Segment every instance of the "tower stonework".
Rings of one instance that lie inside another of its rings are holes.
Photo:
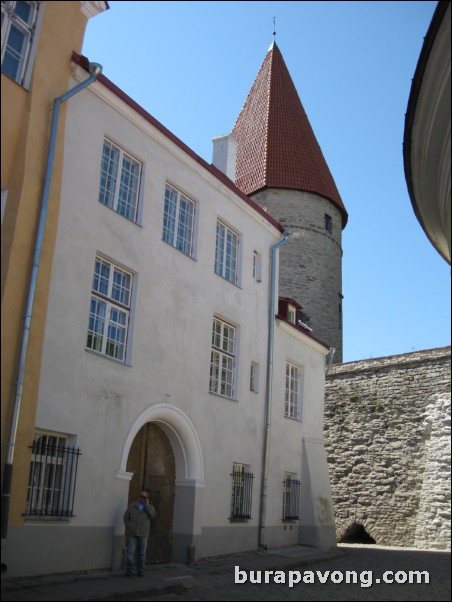
[[[293,299],[303,307],[303,322],[312,329],[313,335],[335,349],[334,363],[342,362],[342,254],[341,237],[348,218],[346,210],[278,47],[273,43],[266,56],[231,133],[237,142],[236,185],[293,233],[280,251],[279,295]]]
[[[292,233],[288,241],[280,250],[279,289],[280,296],[289,297],[299,302],[303,307],[302,321],[313,329],[312,335],[335,348],[334,363],[342,362],[342,249],[341,245],[342,231],[342,219],[339,210],[327,200],[311,193],[292,190],[268,189],[252,195],[254,199]],[[325,216],[332,219],[325,225]]]

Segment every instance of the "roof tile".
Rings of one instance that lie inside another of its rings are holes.
[[[270,48],[242,108],[232,132],[237,141],[237,155],[236,184],[245,194],[250,195],[265,188],[282,188],[312,192],[331,200],[341,212],[344,227],[348,218],[346,210],[298,95],[279,48],[274,42]]]

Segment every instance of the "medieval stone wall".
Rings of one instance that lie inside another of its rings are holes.
[[[325,417],[325,438],[333,497],[338,538],[354,522],[361,523],[378,544],[437,549],[450,548],[450,503],[451,499],[450,450],[450,347],[337,365],[330,368],[326,381]]]

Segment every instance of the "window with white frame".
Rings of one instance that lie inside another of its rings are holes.
[[[232,399],[234,395],[234,380],[236,345],[236,328],[218,318],[214,318],[212,332],[212,341],[210,371],[209,391]]]
[[[99,202],[114,210],[121,215],[132,221],[136,222],[140,181],[141,168],[141,164],[130,155],[107,139],[104,140],[102,159],[100,182]]]
[[[164,214],[163,223],[163,240],[186,255],[192,256],[193,252],[193,240],[195,207],[195,203],[184,195],[171,186],[167,184],[165,190]]]
[[[300,482],[297,478],[296,474],[292,473],[284,473],[283,490],[283,503],[282,520],[299,520],[300,491]]]
[[[44,516],[67,517],[73,516],[73,509],[78,461],[81,454],[80,449],[68,445],[68,437],[60,434],[49,434],[37,431],[33,443],[25,516]]]
[[[232,482],[231,519],[240,519],[242,520],[251,519],[252,499],[252,489],[254,476],[248,465],[237,463],[233,463]]]
[[[297,310],[295,306],[291,304],[288,305],[287,314],[287,318],[289,322],[295,325],[297,320],[296,321],[297,315]]]
[[[257,392],[258,392],[259,374],[259,364],[255,362],[252,362],[250,368],[250,391]]]
[[[227,280],[238,285],[238,255],[239,235],[223,223],[217,220],[216,237],[215,272]]]
[[[126,347],[129,323],[132,283],[132,274],[102,258],[96,257],[93,279],[89,323],[86,347],[107,356],[124,362],[126,357]]]
[[[253,279],[257,281],[257,282],[261,282],[262,278],[262,258],[261,254],[254,250],[253,255]]]
[[[31,55],[31,51],[38,10],[38,3],[33,1],[2,1],[1,6],[1,41],[2,45],[1,52],[1,68],[2,72],[18,83],[23,85]]]
[[[302,388],[302,372],[300,367],[286,361],[286,379],[285,402],[285,416],[291,418],[299,419],[301,416]]]

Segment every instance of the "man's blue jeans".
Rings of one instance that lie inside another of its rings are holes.
[[[138,574],[142,574],[144,572],[146,551],[147,545],[147,537],[140,537],[131,535],[127,535],[127,573],[132,573],[135,562],[135,558],[136,556]]]

